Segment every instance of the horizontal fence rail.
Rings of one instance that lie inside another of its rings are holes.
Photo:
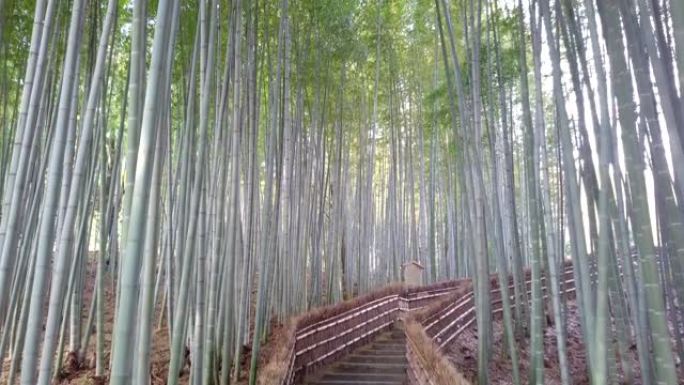
[[[406,353],[408,365],[408,379],[410,384],[431,385],[437,385],[430,372],[426,367],[426,359],[422,357],[418,350],[417,343],[411,338],[407,338],[407,346]]]
[[[407,346],[408,374],[409,384],[418,385],[469,384],[440,351],[464,331],[473,325],[476,319],[476,313],[473,290],[471,286],[462,296],[446,306],[436,306],[423,315],[423,321],[408,320],[409,323],[418,324],[425,333],[411,338],[407,335]],[[575,294],[575,283],[572,266],[568,263],[564,263],[564,268],[559,277],[559,283],[561,294]],[[491,311],[495,315],[503,312],[502,288],[494,286],[491,290]],[[506,287],[511,303],[511,307],[515,307],[515,287],[510,281]],[[525,286],[527,293],[531,295],[531,275],[526,273]],[[436,363],[442,366],[441,370],[427,370],[426,366],[428,362]],[[541,277],[543,300],[548,297],[545,277]],[[422,357],[415,339],[422,339],[421,344],[424,352]],[[443,379],[445,371],[452,371],[448,380]],[[431,354],[430,358],[425,357],[424,354]]]
[[[317,368],[331,363],[347,352],[366,343],[380,333],[386,330],[406,312],[424,307],[428,304],[453,292],[463,281],[451,281],[427,286],[412,288],[400,288],[394,293],[361,303],[347,310],[295,330],[294,343],[288,354],[288,366],[281,382],[282,385],[294,384],[300,380],[309,372]]]
[[[471,290],[459,300],[453,304],[438,312],[428,319],[425,325],[426,332],[440,347],[444,347],[474,323],[476,319],[474,298],[474,294]],[[573,271],[571,267],[566,267],[561,278],[561,288],[565,294],[574,292],[574,284]],[[492,313],[497,314],[503,312],[503,302],[500,288],[495,288],[491,290],[491,297]],[[508,289],[512,307],[515,307],[514,287],[509,284]],[[525,283],[528,295],[531,295],[531,278],[527,278]],[[546,290],[546,284],[542,288],[543,294]],[[542,278],[542,284],[544,284],[544,278]],[[548,297],[544,293],[544,298]]]
[[[463,288],[463,279],[419,287],[390,289],[386,295],[366,300],[362,297],[348,309],[335,313],[335,307],[350,306],[344,303],[327,309],[333,314],[304,326],[295,328],[285,360],[287,365],[279,381],[279,385],[290,385],[301,381],[307,373],[333,362],[346,353],[367,343],[410,311],[422,309],[453,293],[459,288]],[[469,384],[439,352],[465,330],[473,325],[476,319],[474,293],[468,280],[468,289],[458,298],[445,306],[429,309],[420,323],[409,318],[408,323],[417,324],[421,331],[418,336],[406,334],[409,383],[415,385],[440,385],[439,376],[432,372],[439,371],[443,377],[445,371],[458,378],[458,384]],[[559,277],[561,293],[574,293],[575,289],[572,266],[567,262]],[[492,313],[496,315],[503,312],[502,289],[496,285],[491,290]],[[515,287],[509,280],[506,290],[511,300],[511,307],[515,307]],[[531,277],[528,272],[525,277],[526,292],[531,293]],[[545,279],[541,277],[543,298],[547,298]]]

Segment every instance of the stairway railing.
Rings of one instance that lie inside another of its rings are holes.
[[[266,385],[276,384],[289,385],[297,383],[308,373],[319,367],[330,364],[346,353],[365,344],[384,331],[401,318],[405,320],[409,379],[411,385],[469,384],[441,353],[441,349],[475,322],[475,307],[473,290],[469,280],[457,280],[419,287],[393,286],[338,304],[318,309],[294,319],[287,330],[285,339],[279,341],[279,349],[259,375],[259,383]],[[574,293],[575,288],[572,267],[566,263],[561,278],[563,293]],[[492,290],[492,311],[495,316],[503,311],[500,288],[494,283]],[[514,306],[513,286],[509,282],[508,293]],[[531,276],[526,274],[526,288],[529,294],[531,284]],[[418,314],[405,317],[407,312],[422,309]]]
[[[295,319],[287,331],[286,342],[280,341],[281,345],[278,353],[276,353],[260,376],[260,383],[288,385],[298,382],[306,373],[335,361],[342,355],[371,340],[380,333],[386,330],[404,314],[408,311],[419,309],[436,300],[452,293],[455,288],[463,284],[463,280],[455,280],[419,287],[393,286],[335,305],[322,308]]]
[[[413,315],[405,320],[405,325],[407,337],[407,352],[409,385],[418,385],[469,384],[460,373],[442,353],[443,348],[474,323],[476,319],[474,297],[471,285],[466,292],[455,293],[433,304],[423,311]],[[561,277],[561,294],[574,294],[575,290],[572,266],[566,264]],[[495,283],[491,290],[492,314],[497,315],[503,312],[503,304],[500,287]],[[507,288],[512,307],[514,307],[514,286],[509,284]],[[531,276],[526,274],[526,288],[529,294],[531,290]],[[541,289],[546,292],[546,284]],[[544,298],[549,297],[544,293]]]
[[[464,377],[442,354],[439,348],[426,333],[422,325],[412,318],[408,318],[404,323],[406,338],[406,355],[408,364],[407,373],[409,384],[420,385],[471,385]]]
[[[429,315],[424,325],[427,333],[440,347],[444,347],[465,330],[471,326],[476,321],[474,294],[472,289],[462,297],[457,299],[450,305],[443,307],[437,307],[435,313]],[[495,286],[491,291],[491,295],[492,313],[496,315],[503,312],[503,302],[501,298],[501,289]],[[562,287],[565,292],[574,292],[574,283],[572,267],[568,265],[564,270],[562,278]],[[513,285],[508,286],[510,300],[513,307],[515,306],[514,300]],[[528,295],[531,294],[531,277],[526,277],[526,283]],[[544,278],[542,278],[542,290],[545,292]]]

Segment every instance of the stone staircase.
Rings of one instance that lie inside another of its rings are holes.
[[[317,372],[303,382],[307,385],[339,385],[343,384],[354,385],[402,385],[407,383],[407,367],[405,333],[396,327],[389,331],[381,334],[368,344],[353,351],[330,366]]]

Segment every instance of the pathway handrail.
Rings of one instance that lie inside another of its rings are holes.
[[[454,383],[465,383],[460,373],[442,353],[442,349],[475,322],[475,312],[474,293],[471,284],[466,292],[452,295],[426,309],[418,314],[407,318],[406,323],[408,372],[409,384],[414,385],[438,385]],[[560,278],[559,286],[562,294],[575,294],[575,283],[572,267],[566,262]],[[491,290],[492,314],[497,315],[503,311],[502,291],[497,283]],[[510,282],[507,288],[512,307],[516,306],[515,302],[514,287]],[[414,352],[421,344],[431,357],[427,360]],[[531,275],[526,273],[524,282],[527,293],[531,294]],[[432,362],[438,369],[432,371],[424,370],[425,362]],[[544,277],[541,277],[543,300],[548,297]],[[450,377],[458,380],[440,379],[440,374],[445,371],[451,372]]]
[[[419,287],[392,286],[345,302],[315,310],[294,319],[280,350],[269,365],[273,366],[266,377],[260,376],[259,384],[293,385],[313,369],[331,363],[347,352],[364,344],[387,329],[408,311],[425,308],[418,317],[409,316],[405,321],[410,383],[415,385],[440,384],[439,378],[445,370],[451,377],[455,372],[459,377],[459,384],[469,384],[440,352],[442,348],[473,324],[475,317],[474,293],[469,279],[464,289],[463,279]],[[562,293],[574,293],[575,288],[572,268],[566,263],[560,276]],[[491,290],[493,315],[503,311],[500,288],[495,283]],[[506,288],[515,308],[514,287],[510,281]],[[531,288],[531,274],[525,274],[525,287],[529,294]],[[547,290],[542,276],[543,293]],[[434,301],[449,296],[446,301]],[[425,306],[436,302],[440,305]],[[419,334],[415,331],[418,324]]]
[[[415,385],[442,385],[446,384],[455,385],[472,385],[451,364],[441,353],[439,348],[427,334],[421,324],[417,322],[414,319],[410,318],[405,321],[406,347],[406,354],[408,366],[407,371],[408,383]]]
[[[419,287],[394,286],[346,302],[316,310],[296,318],[287,332],[286,343],[281,346],[281,352],[274,357],[273,363],[267,380],[260,377],[260,383],[277,383],[283,385],[294,384],[308,372],[333,361],[343,354],[363,344],[391,326],[406,311],[422,308],[428,303],[451,293],[463,281],[455,280]]]

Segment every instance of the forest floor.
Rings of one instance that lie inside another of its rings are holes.
[[[95,345],[96,333],[93,327],[86,356],[84,362],[80,362],[67,358],[62,371],[60,384],[87,385],[93,385],[106,384],[105,380],[95,376]],[[170,356],[169,352],[170,340],[167,328],[157,328],[159,312],[158,310],[154,322],[154,333],[152,337],[151,358],[151,383],[155,385],[166,384],[168,365]],[[110,279],[106,279],[105,286],[105,345],[104,349],[105,355],[105,374],[109,372],[111,341],[113,332],[115,305],[114,287]],[[84,325],[87,321],[89,308],[94,291],[96,276],[94,262],[88,266],[84,289],[84,306],[82,306],[82,321]],[[182,372],[180,384],[184,385],[189,383],[187,366]]]
[[[579,316],[575,300],[569,300],[567,304],[567,353],[572,381],[576,385],[590,384],[587,374],[586,352],[582,339]],[[95,343],[96,335],[93,327],[88,343],[87,353],[83,362],[77,362],[75,354],[65,354],[65,360],[57,384],[90,385],[106,384],[106,379],[95,377]],[[477,376],[477,331],[472,327],[461,334],[447,350],[447,355],[452,362],[465,377],[474,383]],[[513,383],[511,378],[512,368],[504,338],[502,321],[499,316],[492,324],[493,335],[492,354],[489,365],[489,383],[493,385],[505,385]],[[158,329],[159,310],[154,319],[155,330],[152,340],[151,369],[151,385],[161,385],[166,383],[169,359],[169,335],[166,327]],[[561,384],[557,352],[555,326],[549,322],[544,332],[544,383],[550,385]],[[115,305],[114,289],[111,281],[107,280],[105,284],[105,373],[108,373]],[[95,264],[89,264],[85,279],[83,303],[81,316],[83,328],[87,321],[90,304],[94,294],[95,274]],[[526,337],[517,339],[521,383],[528,383],[529,363],[529,339]],[[244,346],[239,378],[232,380],[238,385],[246,385],[248,378],[248,367],[251,356],[250,347]],[[628,359],[634,371],[635,378],[628,383],[641,384],[635,344],[631,344]],[[272,321],[269,339],[274,338],[284,331],[284,325]],[[266,343],[260,353],[260,362],[262,363],[272,354],[273,344]],[[186,360],[179,383],[185,385],[189,383],[189,372],[190,362]],[[0,384],[6,384],[10,361],[5,359]],[[250,337],[254,327],[250,323]],[[252,302],[252,313],[255,306]]]
[[[68,353],[68,339],[66,342],[64,363],[55,384],[86,385],[98,385],[106,383],[106,379],[95,376],[95,353],[96,335],[94,326],[89,337],[87,352],[83,361],[79,362],[75,353]],[[166,383],[169,358],[169,336],[166,328],[158,329],[156,327],[152,338],[151,365],[151,384],[160,385]],[[105,374],[109,370],[111,343],[114,320],[115,306],[114,288],[110,279],[105,280],[105,302],[104,313],[105,319],[104,330]],[[82,327],[86,327],[91,302],[93,297],[96,277],[95,269],[96,263],[89,263],[85,277],[82,309],[81,313]],[[0,384],[6,384],[10,362],[7,358],[3,364],[2,378],[0,378]],[[182,372],[180,385],[188,384],[188,371],[186,366]],[[18,382],[18,376],[16,376],[16,382]],[[154,322],[158,322],[157,317]]]
[[[95,351],[96,337],[95,328],[93,327],[88,343],[87,353],[84,360],[80,363],[76,358],[76,354],[65,353],[65,359],[57,381],[53,384],[60,385],[102,385],[107,383],[107,379],[95,376]],[[160,312],[158,307],[155,315],[154,324],[154,333],[152,337],[151,358],[151,385],[158,385],[166,384],[167,374],[170,355],[169,347],[170,343],[169,333],[164,320],[164,327],[158,329]],[[109,373],[111,342],[114,322],[115,304],[114,288],[111,280],[106,277],[105,286],[105,322],[104,326],[105,334],[104,348],[105,356],[105,374]],[[81,315],[82,328],[86,326],[96,281],[95,263],[89,263],[85,277],[83,300]],[[239,377],[232,382],[240,385],[248,383],[248,368],[251,357],[250,347],[244,346]],[[187,360],[181,372],[179,385],[187,385],[189,381],[190,362]],[[7,376],[11,362],[9,358],[3,362],[2,374],[0,380],[0,385],[6,385],[8,380]],[[260,350],[260,362],[265,362],[265,358],[272,354],[272,344],[266,344],[264,349]],[[272,321],[270,337],[282,333],[283,325]],[[252,312],[250,320],[254,320],[255,304],[252,300]],[[253,330],[253,322],[250,322],[250,338]],[[18,374],[15,378],[15,384],[19,381]],[[251,298],[256,299],[255,291]],[[67,340],[65,350],[69,349]],[[47,305],[45,310],[47,314]]]
[[[567,357],[572,383],[576,385],[582,385],[590,383],[587,373],[587,360],[585,347],[582,341],[582,333],[576,300],[567,301],[567,315],[566,319],[567,327]],[[478,342],[477,331],[472,327],[459,336],[452,345],[448,347],[447,354],[450,360],[468,380],[476,382],[477,374],[477,362]],[[506,346],[502,319],[498,318],[493,324],[493,333],[492,350],[489,365],[489,383],[493,385],[504,385],[513,384],[512,377],[512,366]],[[549,323],[544,331],[544,383],[548,385],[560,385],[561,381],[555,326]],[[519,357],[519,367],[521,379],[521,383],[527,383],[529,374],[529,338],[517,338],[517,350]],[[635,345],[631,343],[627,359],[634,371],[634,378],[627,383],[634,384],[641,384],[636,349]],[[620,366],[616,359],[616,366]]]

